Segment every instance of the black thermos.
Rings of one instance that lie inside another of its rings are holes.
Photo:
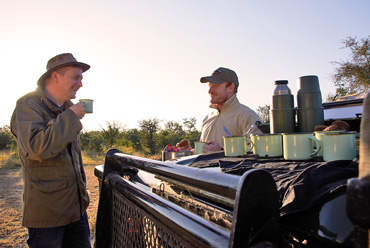
[[[324,113],[322,103],[322,98],[319,83],[318,77],[313,75],[308,76],[299,77],[298,82],[297,103],[297,112],[298,132],[313,132],[316,125],[320,125],[324,124]]]

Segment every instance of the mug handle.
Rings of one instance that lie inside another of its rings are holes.
[[[314,156],[315,155],[320,151],[321,147],[321,145],[319,141],[316,137],[313,136],[308,138],[312,139],[311,140],[315,142],[316,148],[315,150],[314,148],[314,152],[310,154],[310,156]]]
[[[247,140],[251,145],[250,149],[247,149],[246,153],[250,152],[251,151],[252,151],[254,145],[252,140],[248,138],[245,137],[246,147],[247,145]]]

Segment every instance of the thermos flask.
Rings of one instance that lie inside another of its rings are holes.
[[[320,125],[324,124],[324,112],[322,104],[322,98],[319,83],[318,77],[313,75],[308,76],[299,77],[298,82],[297,103],[297,112],[298,132],[313,132],[316,125]]]
[[[295,119],[294,100],[293,96],[288,86],[287,87],[288,81],[286,80],[279,80],[274,82],[276,86],[273,92],[271,104],[270,117],[270,133],[289,133],[295,131]]]

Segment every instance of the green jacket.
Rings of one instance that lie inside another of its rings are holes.
[[[18,100],[11,119],[11,131],[17,138],[17,143],[23,170],[23,180],[24,184],[23,191],[23,216],[22,225],[26,227],[38,228],[62,226],[78,220],[88,207],[89,199],[86,187],[86,178],[82,163],[79,135],[82,126],[80,121],[73,111],[68,109],[73,103],[69,101],[64,104],[65,109],[63,112],[52,104],[46,97],[39,86],[36,91],[29,93]]]

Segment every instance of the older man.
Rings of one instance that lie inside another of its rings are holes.
[[[205,117],[202,123],[200,141],[207,142],[207,145],[204,146],[203,152],[221,151],[223,144],[223,138],[226,134],[223,128],[225,126],[232,136],[242,136],[248,129],[252,128],[250,133],[262,133],[256,126],[256,121],[261,121],[258,115],[248,107],[240,103],[239,102],[236,95],[239,85],[238,77],[234,71],[224,67],[220,67],[213,72],[211,76],[202,77],[200,80],[201,83],[208,83],[210,99],[210,108],[215,109]],[[185,142],[179,142],[178,147],[182,150],[186,150],[191,149],[190,144]]]
[[[30,247],[91,247],[90,240],[90,233],[86,210],[89,204],[89,199],[86,187],[86,177],[83,169],[79,136],[82,126],[80,120],[85,116],[85,109],[82,103],[73,104],[70,100],[76,98],[76,93],[82,85],[83,73],[91,67],[87,64],[79,62],[69,52],[55,56],[47,62],[47,71],[39,78],[37,90],[27,94],[18,100],[11,119],[11,131],[16,136],[19,153],[22,164],[24,185],[23,190],[23,212],[22,225],[28,228],[29,236],[27,242]]]

